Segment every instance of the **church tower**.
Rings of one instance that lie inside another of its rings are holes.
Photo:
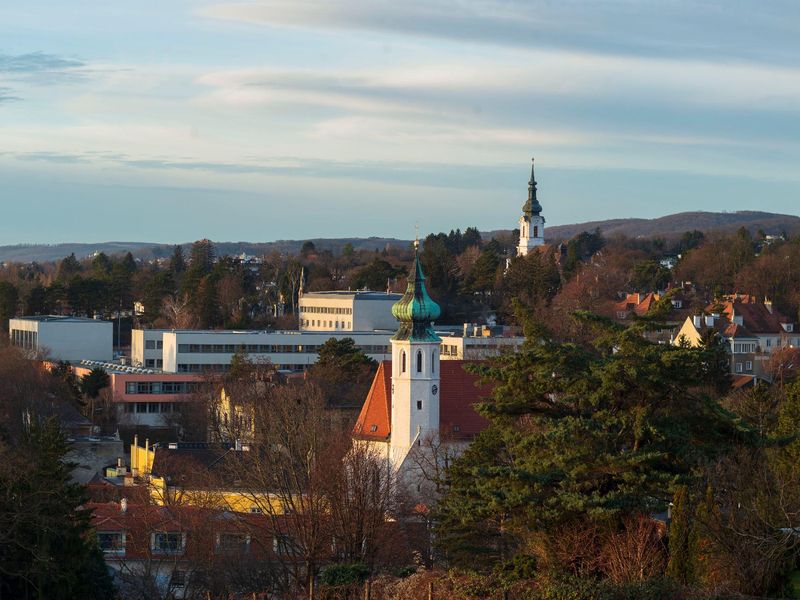
[[[532,158],[531,175],[528,187],[528,197],[527,202],[522,206],[523,214],[519,221],[519,244],[517,250],[517,256],[525,256],[534,248],[544,244],[544,229],[545,219],[541,215],[542,208],[537,199],[537,184],[535,180],[534,173],[533,159]]]
[[[428,435],[437,435],[439,427],[440,349],[441,340],[432,329],[432,322],[441,315],[440,306],[427,294],[425,279],[419,259],[419,240],[415,244],[414,272],[409,278],[407,289],[403,297],[392,307],[392,313],[400,323],[397,333],[392,338],[391,435],[390,459],[395,469],[399,468],[414,444],[419,443]]]

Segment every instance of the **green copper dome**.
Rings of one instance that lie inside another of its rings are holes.
[[[418,253],[415,251],[415,271],[413,279],[409,278],[407,289],[403,296],[392,308],[392,314],[401,322],[397,332],[393,337],[394,340],[402,340],[432,342],[440,342],[441,340],[433,330],[431,323],[441,315],[441,310],[438,304],[429,296],[424,283],[425,278],[420,263]]]
[[[523,214],[528,217],[541,215],[542,208],[537,198],[537,183],[535,180],[534,174],[533,157],[532,159],[531,176],[528,188],[529,192],[527,201],[522,208]]]

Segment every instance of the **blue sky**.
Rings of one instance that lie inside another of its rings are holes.
[[[794,1],[578,0],[362,0],[150,1],[49,1],[0,3],[0,244],[122,240],[175,242],[199,239],[264,241],[291,238],[384,235],[410,238],[418,221],[423,232],[475,225],[484,230],[514,227],[526,194],[530,156],[536,156],[540,196],[549,225],[629,216],[651,217],[687,210],[763,210],[796,214],[800,198],[800,4]]]

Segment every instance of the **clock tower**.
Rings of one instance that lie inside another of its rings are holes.
[[[534,167],[532,158],[531,175],[528,187],[528,197],[527,202],[522,206],[523,214],[519,221],[519,243],[517,249],[517,256],[526,256],[533,248],[544,245],[544,229],[545,219],[541,214],[542,208],[537,199],[537,183],[534,176]]]
[[[400,323],[397,332],[392,338],[391,435],[390,459],[395,469],[399,468],[412,446],[422,442],[427,435],[438,435],[439,426],[440,350],[441,340],[432,329],[432,322],[441,315],[440,307],[428,294],[419,257],[419,240],[415,244],[414,272],[410,275],[405,295],[392,307],[392,313]]]

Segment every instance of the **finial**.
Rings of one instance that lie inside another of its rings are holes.
[[[415,250],[418,250],[419,246],[419,223],[415,223],[415,237],[414,246]]]

